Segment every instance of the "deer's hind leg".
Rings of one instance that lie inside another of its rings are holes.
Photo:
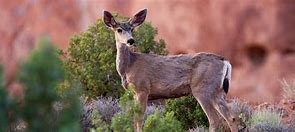
[[[206,115],[209,121],[209,132],[215,132],[218,127],[219,127],[222,120],[221,121],[219,114],[218,116],[218,112],[215,109],[213,103],[210,98],[210,97],[202,95],[202,93],[198,94],[199,93],[193,93],[194,96],[198,101]]]
[[[226,102],[224,98],[225,94],[226,93],[219,93],[221,94],[217,95],[215,100],[214,101],[214,106],[215,108],[226,121],[228,124],[232,132],[238,132],[238,128],[237,124],[238,120],[236,116],[232,114],[232,113],[226,104]]]

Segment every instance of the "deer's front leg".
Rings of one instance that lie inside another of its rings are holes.
[[[136,132],[141,132],[142,130],[144,120],[144,116],[146,108],[148,97],[148,93],[144,92],[138,92],[140,93],[136,93],[135,97],[138,102],[140,106],[140,110],[141,110],[139,114],[136,116],[135,123],[135,128]]]
[[[121,83],[123,84],[121,84],[126,91],[128,88],[128,83],[125,76],[121,76]]]

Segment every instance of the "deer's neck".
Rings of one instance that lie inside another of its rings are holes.
[[[134,55],[132,51],[130,51],[129,47],[125,44],[118,43],[116,44],[117,48],[116,62],[116,66],[117,70],[121,77],[125,76],[127,73],[132,64],[135,60],[134,59]]]

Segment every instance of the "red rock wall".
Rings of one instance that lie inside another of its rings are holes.
[[[9,86],[13,94],[20,94],[14,92],[19,92],[19,88],[15,82],[15,76],[17,72],[17,63],[24,59],[27,54],[34,48],[36,43],[40,37],[49,36],[51,37],[53,41],[63,48],[67,47],[68,42],[71,35],[75,32],[80,31],[80,23],[81,13],[79,9],[79,5],[72,3],[75,1],[69,0],[56,1],[46,0],[12,0],[0,0],[0,31],[1,41],[0,48],[1,62],[4,63],[5,73],[7,84]]]
[[[102,15],[102,10],[116,11],[123,15],[130,16],[143,8],[148,8],[148,14],[147,21],[151,21],[154,26],[158,27],[159,37],[165,39],[168,49],[172,54],[185,53],[192,53],[202,51],[208,51],[217,53],[225,56],[231,60],[234,68],[232,86],[230,90],[230,96],[237,97],[253,102],[262,101],[276,101],[281,97],[280,80],[285,78],[290,81],[294,78],[295,68],[295,18],[294,14],[295,10],[295,2],[291,0],[218,0],[210,0],[206,1],[202,0],[162,0],[158,1],[142,0],[65,0],[61,1],[39,0],[16,0],[12,1],[0,0],[0,30],[1,42],[0,46],[1,62],[5,63],[7,80],[14,80],[16,69],[17,60],[22,60],[35,45],[37,39],[43,35],[48,35],[62,48],[66,48],[68,44],[69,38],[73,33],[85,30],[93,22]]]

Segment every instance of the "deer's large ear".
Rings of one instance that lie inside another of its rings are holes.
[[[134,16],[134,17],[130,19],[129,23],[134,27],[136,27],[143,23],[146,17],[147,13],[147,9],[144,9],[142,10],[135,15]]]
[[[118,24],[115,20],[111,13],[107,11],[104,11],[104,15],[103,20],[106,26],[112,28],[114,28],[118,26]]]

